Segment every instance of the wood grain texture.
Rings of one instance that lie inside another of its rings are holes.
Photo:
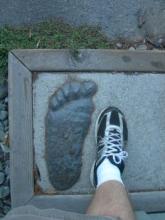
[[[10,161],[10,169],[11,187],[11,191],[12,207],[20,206],[24,204],[32,197],[33,193],[33,162],[32,125],[32,86],[31,73],[14,55],[10,53],[9,56],[9,118],[9,122],[10,144],[11,148]]]
[[[156,72],[158,73],[165,72],[165,51],[148,51],[150,50],[142,51],[138,50],[136,51],[120,50],[98,49],[83,49],[75,51],[72,51],[68,49],[54,49],[50,50],[44,49],[36,50],[38,49],[29,49],[27,50],[14,50],[12,51],[15,55],[17,57],[32,71],[37,71],[41,72],[48,71],[63,71],[67,72],[74,71],[107,72],[105,71],[132,72]]]

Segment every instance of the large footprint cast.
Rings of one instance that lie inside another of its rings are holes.
[[[97,92],[97,88],[96,84],[92,81],[72,81],[65,84],[53,94],[50,99],[48,112],[46,118],[46,160],[49,177],[50,182],[56,190],[65,190],[69,188],[74,184],[75,184],[79,177],[81,172],[81,157],[82,147],[90,125],[91,120],[91,116],[94,109],[94,105],[92,100],[92,96]]]

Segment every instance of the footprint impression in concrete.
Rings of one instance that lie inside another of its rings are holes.
[[[56,190],[65,190],[69,188],[76,183],[80,175],[81,171],[81,167],[82,163],[81,158],[83,144],[89,128],[91,121],[92,112],[94,111],[94,105],[92,99],[97,90],[97,85],[92,81],[72,81],[66,83],[53,94],[50,98],[48,111],[46,117],[45,125],[46,129],[46,153],[45,151],[48,173],[50,182]]]

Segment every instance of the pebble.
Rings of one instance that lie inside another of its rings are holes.
[[[8,118],[8,91],[7,84],[5,85],[0,86],[0,218],[2,217],[10,211],[11,203],[10,196],[10,186],[9,188],[10,183],[10,179],[9,172],[10,172],[9,165],[9,152],[10,150],[8,146],[3,143],[5,139],[5,137],[8,132],[8,123],[9,125]]]
[[[5,170],[6,175],[9,176],[10,174],[10,170],[9,165],[6,165]]]
[[[5,137],[5,133],[0,127],[0,141],[3,142]]]
[[[5,145],[7,144],[0,143],[0,145],[2,149],[5,154],[6,157],[8,155],[6,154],[10,152],[9,146]]]
[[[0,122],[0,129],[4,130],[4,126],[2,122]]]
[[[3,169],[3,165],[1,161],[0,162],[0,171],[4,170]]]
[[[0,145],[0,161],[3,162],[4,160],[4,153],[2,148],[1,147]]]
[[[8,94],[8,89],[7,85],[1,85],[0,88],[0,100],[4,99]]]
[[[0,104],[0,112],[2,110],[6,110],[6,105],[1,103]]]
[[[154,43],[157,49],[158,48],[164,48],[165,46],[165,38],[159,38],[155,40]]]
[[[0,218],[3,218],[4,216],[4,215],[0,209]]]
[[[3,123],[4,127],[8,127],[8,119],[7,119],[3,121]]]
[[[7,197],[9,194],[10,193],[9,188],[8,186],[1,186],[0,189],[0,199]]]
[[[7,119],[8,115],[8,112],[3,110],[1,111],[0,112],[0,120],[5,121],[3,120]]]
[[[127,50],[132,51],[134,51],[137,50],[133,47],[131,47]]]
[[[8,97],[6,97],[4,101],[7,105],[8,103]]]
[[[2,172],[0,172],[0,184],[2,184],[5,180],[5,174]]]
[[[0,202],[0,208],[3,208],[3,203],[1,199]]]
[[[135,48],[138,50],[147,50],[147,46],[144,44],[140,44],[142,45],[139,45]]]
[[[10,199],[4,199],[3,202],[4,204],[10,206],[11,204],[11,203]]]
[[[9,130],[9,126],[6,126],[4,129],[5,132],[8,132]]]
[[[118,42],[116,45],[118,49],[121,49],[123,45],[121,45],[123,44]]]
[[[3,211],[6,215],[10,210],[11,209],[10,206],[5,205],[3,208]]]

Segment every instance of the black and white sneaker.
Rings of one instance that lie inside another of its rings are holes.
[[[97,169],[99,166],[104,160],[106,158],[114,165],[118,167],[121,173],[123,172],[124,168],[124,159],[128,157],[128,153],[127,152],[123,150],[127,144],[128,137],[128,133],[127,126],[123,113],[118,109],[114,107],[108,107],[101,112],[96,123],[95,134],[96,141],[97,147],[97,157],[92,167],[91,172],[91,177],[90,175],[91,182],[94,187],[97,187],[98,180],[97,179]]]

